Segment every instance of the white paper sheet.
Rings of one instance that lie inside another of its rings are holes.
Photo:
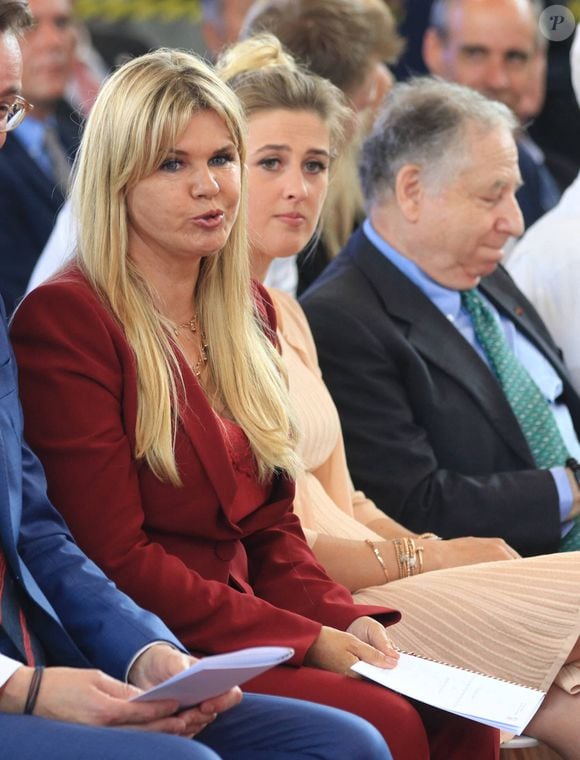
[[[239,685],[292,657],[294,650],[286,647],[255,647],[224,654],[205,657],[188,669],[136,697],[131,701],[150,701],[160,699],[173,699],[178,700],[182,708],[192,706],[225,692],[234,686]]]
[[[401,653],[398,665],[389,671],[360,661],[351,667],[354,671],[409,697],[442,709],[512,733],[521,734],[541,704],[546,694],[540,691],[415,656]]]

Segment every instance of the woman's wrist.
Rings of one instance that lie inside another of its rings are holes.
[[[417,543],[413,538],[404,537],[393,539],[398,569],[398,578],[408,578],[422,573],[424,569],[424,564],[423,553],[424,549],[422,544]]]
[[[390,580],[390,576],[387,567],[387,565],[380,548],[372,541],[366,538],[365,543],[371,551],[381,570],[382,577],[380,582],[384,583],[388,583]]]
[[[399,569],[397,561],[397,556],[393,539],[389,539],[381,542],[375,542],[385,563],[390,582],[398,580],[400,576],[399,573]]]
[[[423,549],[424,573],[425,572],[443,569],[445,566],[443,555],[445,545],[443,541],[437,540],[427,540],[422,541]]]

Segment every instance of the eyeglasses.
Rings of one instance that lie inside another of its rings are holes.
[[[19,96],[13,96],[0,101],[0,134],[14,130],[24,119],[28,112],[33,109],[33,105],[29,103],[23,98]]]

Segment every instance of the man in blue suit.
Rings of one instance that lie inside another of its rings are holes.
[[[15,363],[7,336],[4,310],[0,309],[0,755],[7,758],[61,760],[119,760],[123,758],[189,760],[215,760],[220,756],[242,758],[314,757],[359,756],[389,760],[390,754],[378,732],[355,716],[309,703],[251,694],[234,710],[242,695],[237,688],[178,714],[175,701],[133,703],[129,698],[190,666],[194,661],[159,619],[139,608],[99,571],[76,546],[62,520],[47,499],[44,476],[40,464],[22,439],[22,416],[18,399]],[[30,106],[20,96],[21,56],[16,33],[31,23],[25,0],[0,0],[0,147],[4,145],[6,131],[14,129]]]

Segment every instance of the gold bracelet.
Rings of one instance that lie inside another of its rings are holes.
[[[402,541],[401,539],[393,539],[392,543],[395,548],[395,551],[398,569],[398,578],[401,579],[406,575],[402,559],[403,554]]]
[[[424,547],[417,546],[413,538],[405,537],[399,541],[400,553],[398,558],[400,561],[401,565],[405,566],[405,577],[410,577],[419,574],[423,571],[423,555]],[[405,547],[403,552],[402,546],[403,542]]]
[[[419,535],[418,538],[428,540],[443,540],[441,537],[436,534],[431,532],[427,532]]]
[[[374,554],[377,560],[381,567],[387,583],[391,581],[390,580],[386,566],[383,558],[380,552],[372,541],[366,539],[365,542],[370,548]]]
[[[421,574],[423,571],[423,555],[424,547],[422,546],[416,546],[416,553],[418,561],[418,574]]]
[[[407,571],[407,577],[410,577],[415,574],[416,561],[416,555],[415,544],[414,539],[406,537],[404,538],[405,544],[405,553],[401,558],[404,563],[405,563]]]

